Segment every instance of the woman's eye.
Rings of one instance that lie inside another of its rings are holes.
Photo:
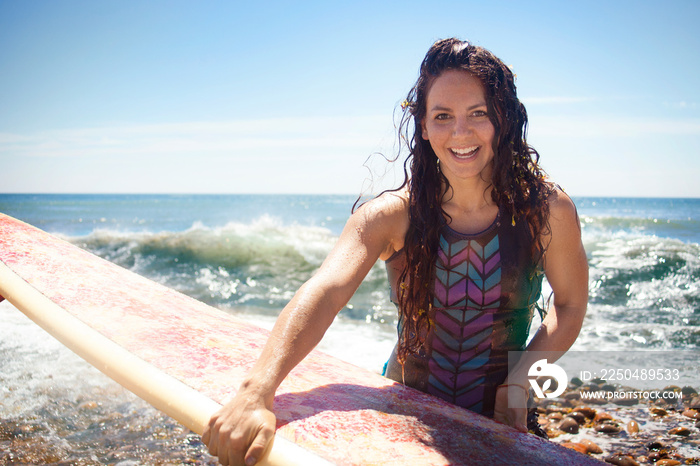
[[[436,120],[445,120],[449,118],[449,115],[445,113],[439,113],[441,114],[437,114],[435,117]]]
[[[473,116],[478,117],[482,117],[487,116],[487,115],[486,111],[480,110],[478,110],[473,113]]]

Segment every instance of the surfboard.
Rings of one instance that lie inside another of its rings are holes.
[[[102,259],[48,233],[0,213],[0,294],[53,336],[117,382],[200,435],[213,412],[232,395],[257,358],[268,335],[266,331]],[[277,419],[277,432],[271,449],[260,464],[288,465],[293,464],[387,465],[502,464],[600,464],[599,460],[521,432],[315,350],[289,374],[276,393],[274,408]]]

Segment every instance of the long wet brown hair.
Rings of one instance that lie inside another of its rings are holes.
[[[457,39],[446,39],[435,42],[427,53],[421,65],[419,78],[402,105],[404,111],[398,131],[409,151],[404,167],[404,182],[396,191],[407,188],[409,195],[409,225],[404,244],[406,266],[400,276],[397,294],[400,313],[399,338],[397,355],[400,362],[404,362],[409,354],[418,353],[424,344],[423,339],[430,327],[429,313],[434,298],[432,284],[441,228],[447,215],[442,208],[443,199],[451,190],[449,182],[438,168],[437,157],[428,141],[423,139],[421,122],[426,115],[427,94],[433,81],[447,70],[465,70],[480,80],[485,89],[488,116],[495,129],[493,144],[494,157],[491,183],[491,199],[508,214],[502,221],[526,222],[534,240],[530,251],[533,262],[538,264],[542,259],[544,248],[541,238],[548,229],[548,197],[555,189],[545,178],[545,174],[538,164],[539,154],[526,142],[527,116],[525,108],[517,97],[513,73],[501,60],[485,49]]]

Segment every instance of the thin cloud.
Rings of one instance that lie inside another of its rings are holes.
[[[700,118],[676,119],[669,118],[619,117],[589,116],[540,116],[530,122],[530,133],[535,134],[539,137],[547,136],[572,137],[640,137],[652,135],[700,135]]]
[[[684,101],[668,102],[664,102],[664,106],[668,108],[683,110],[688,109],[695,109],[698,107],[696,102],[683,100]]]
[[[391,128],[391,120],[383,116],[358,117],[294,118],[209,122],[192,122],[167,124],[120,126],[58,130],[26,134],[0,133],[0,154],[15,156],[48,157],[80,157],[119,154],[141,154],[147,155],[189,153],[216,153],[227,154],[265,149],[304,148],[312,149],[365,148],[375,150],[387,128]]]

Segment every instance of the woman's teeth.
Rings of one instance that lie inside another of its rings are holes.
[[[463,148],[452,148],[451,150],[454,155],[459,158],[468,158],[474,155],[479,148],[479,146],[471,146],[473,147]]]

